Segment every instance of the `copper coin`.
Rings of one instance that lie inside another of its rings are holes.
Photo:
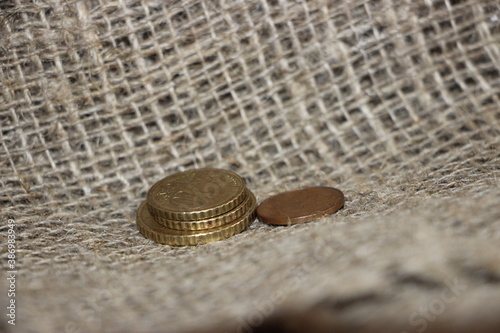
[[[289,225],[307,222],[335,212],[344,206],[344,195],[340,190],[329,187],[311,187],[308,188],[281,193],[267,199],[260,204],[257,209],[257,213],[260,220],[268,224],[277,225]]]

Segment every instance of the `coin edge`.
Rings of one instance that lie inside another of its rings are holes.
[[[250,226],[256,218],[256,203],[249,209],[247,213],[232,223],[210,229],[202,230],[202,232],[197,234],[195,230],[189,230],[194,233],[190,235],[173,235],[166,232],[162,233],[157,231],[151,230],[146,226],[142,220],[145,217],[141,216],[141,212],[146,212],[153,223],[156,223],[160,227],[167,230],[169,229],[156,222],[145,206],[147,201],[144,201],[139,207],[136,214],[136,220],[138,229],[141,234],[148,239],[155,241],[155,242],[174,246],[183,246],[204,244],[228,238],[241,232]],[[172,231],[183,232],[180,230],[171,229]],[[213,230],[213,229],[221,228],[218,230]]]

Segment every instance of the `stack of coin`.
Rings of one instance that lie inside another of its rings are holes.
[[[186,171],[166,177],[151,187],[148,193],[146,201],[141,204],[137,212],[137,223],[139,231],[146,237],[157,242],[172,245],[196,245],[224,239],[234,235],[244,230],[256,219],[256,197],[246,187],[243,179],[235,173],[226,170],[206,168]]]

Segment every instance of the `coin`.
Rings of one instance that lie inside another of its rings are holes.
[[[155,220],[160,224],[166,227],[171,229],[182,230],[201,230],[208,229],[220,226],[231,222],[237,219],[245,214],[252,206],[255,207],[256,203],[255,197],[251,191],[247,190],[244,192],[246,193],[244,201],[238,206],[232,210],[221,215],[220,215],[206,219],[193,221],[183,221],[171,220],[158,217]]]
[[[255,200],[254,203],[245,214],[236,220],[227,224],[213,228],[204,230],[176,230],[168,228],[156,222],[150,213],[145,201],[141,204],[137,212],[137,225],[140,233],[147,238],[159,243],[182,246],[183,245],[194,245],[207,243],[227,238],[232,236],[242,231],[250,225],[255,220]]]
[[[235,173],[226,170],[205,168],[207,169],[196,169],[174,174],[163,179],[152,186],[147,195],[147,202],[149,210],[155,219],[159,219],[185,221],[200,220],[209,218],[226,213],[240,204],[243,200],[246,194],[246,188],[243,179]]]
[[[329,187],[311,187],[308,188],[281,193],[267,199],[260,204],[257,209],[257,215],[262,222],[274,225],[291,225],[310,221],[326,215],[332,214],[344,206],[344,195],[340,190]]]

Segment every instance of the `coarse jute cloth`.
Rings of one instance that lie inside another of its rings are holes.
[[[224,1],[96,0],[12,0],[0,2],[0,167],[2,303],[1,327],[16,332],[330,332],[336,329],[370,332],[500,331],[500,2],[496,0],[364,0],[296,1],[274,0]],[[173,172],[202,167],[226,168],[241,174],[260,201],[275,193],[313,185],[334,186],[346,194],[345,209],[315,222],[289,227],[271,227],[256,221],[248,230],[229,239],[196,247],[172,247],[151,242],[136,231],[135,212],[152,184]],[[16,225],[16,327],[7,324],[7,223],[12,218]]]

